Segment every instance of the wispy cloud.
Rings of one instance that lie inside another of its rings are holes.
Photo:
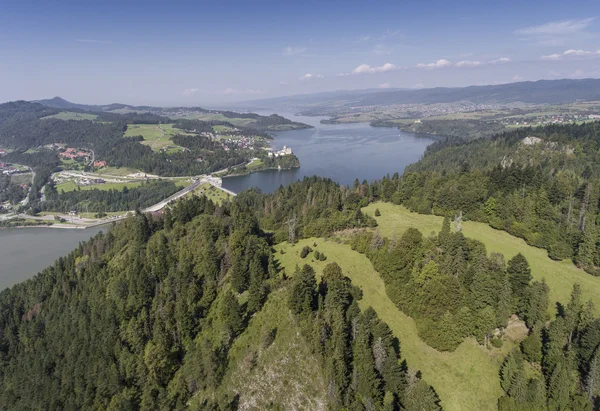
[[[578,49],[570,49],[560,53],[556,53],[548,55],[544,55],[539,58],[545,60],[560,60],[568,58],[572,58],[593,57],[600,56],[600,50],[595,51],[591,51]]]
[[[286,56],[290,56],[301,55],[305,53],[307,49],[306,47],[300,46],[288,46],[282,49],[282,55]]]
[[[263,90],[257,89],[251,89],[249,88],[245,89],[225,88],[227,89],[219,90],[215,91],[215,94],[226,95],[257,95],[264,94]]]
[[[88,39],[77,39],[75,40],[76,42],[85,43],[106,44],[110,44],[113,42],[111,41],[104,40]]]
[[[490,64],[503,64],[508,63],[512,61],[510,58],[506,57],[503,57],[498,59],[490,61]]]
[[[516,30],[512,32],[523,40],[546,46],[558,46],[566,44],[568,40],[571,40],[585,36],[590,36],[586,29],[596,18],[590,18],[575,20],[567,20],[551,22],[535,26],[531,26]]]
[[[377,88],[382,89],[387,89],[391,87],[391,84],[389,83],[382,83],[377,86]]]
[[[466,60],[462,61],[458,61],[460,62],[456,63],[456,67],[475,67],[480,66],[484,63],[480,61]]]
[[[318,74],[306,73],[306,74],[300,77],[299,80],[304,81],[312,80],[314,79],[323,78],[324,76],[320,74]]]
[[[527,36],[536,35],[558,35],[575,33],[586,29],[595,18],[585,18],[587,19],[573,20],[567,20],[551,22],[539,25],[522,28],[514,31],[515,35],[523,35]]]
[[[432,63],[421,63],[417,64],[416,68],[434,69],[447,67],[452,66],[451,62],[445,59],[440,59]]]
[[[512,79],[513,82],[519,82],[524,80],[525,79],[521,76],[517,74],[513,76]]]
[[[353,70],[352,69],[352,74],[366,74],[381,73],[389,71],[396,69],[395,65],[390,63],[386,63],[381,66],[373,66],[366,64],[362,64],[357,67]]]
[[[187,96],[192,95],[200,91],[198,88],[186,88],[182,93],[182,94]]]

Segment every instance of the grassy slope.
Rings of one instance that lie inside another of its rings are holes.
[[[54,115],[41,118],[44,119],[49,119],[54,118],[52,119],[69,120],[96,120],[98,116],[94,114],[64,111]]]
[[[240,394],[239,409],[306,410],[325,410],[326,392],[324,380],[317,360],[311,353],[308,346],[300,335],[291,313],[287,307],[287,289],[282,289],[272,293],[262,310],[251,318],[248,328],[235,341],[229,353],[229,363],[234,364],[228,371],[224,379],[225,390]],[[266,335],[276,328],[276,338],[267,348],[264,343]]]
[[[582,287],[584,298],[593,300],[596,311],[600,313],[600,277],[594,277],[577,268],[572,262],[567,260],[561,262],[550,260],[545,250],[527,245],[524,240],[513,236],[503,231],[493,229],[486,224],[468,221],[463,223],[463,231],[466,236],[483,242],[489,252],[499,252],[504,255],[506,261],[520,252],[526,257],[531,267],[534,279],[538,280],[545,279],[550,288],[550,312],[555,314],[555,302],[568,303],[573,283],[579,283]],[[382,216],[376,218],[379,224],[378,228],[382,235],[389,237],[400,235],[409,227],[419,228],[425,236],[432,232],[439,232],[444,218],[438,216],[417,214],[409,212],[405,207],[387,203],[376,203],[362,209],[367,214],[373,216],[376,208],[380,210]]]
[[[64,192],[68,192],[73,191],[78,188],[82,190],[87,190],[98,189],[104,191],[114,189],[121,191],[125,186],[129,189],[140,186],[142,183],[141,181],[121,183],[111,183],[97,184],[85,186],[86,185],[78,186],[72,181],[68,181],[57,185],[56,188],[59,193],[63,190]]]
[[[150,146],[154,151],[159,151],[169,146],[178,150],[181,149],[172,141],[172,137],[177,134],[190,134],[184,132],[181,130],[173,128],[173,124],[130,124],[124,134],[124,137],[138,136],[141,135],[144,139],[144,141],[140,143]]]
[[[227,193],[215,187],[208,183],[203,183],[205,184],[200,185],[197,189],[187,194],[190,195],[194,194],[199,196],[204,195],[214,202],[220,205],[224,201],[230,199],[231,196]]]
[[[351,250],[350,246],[313,238],[299,241],[293,248],[287,243],[280,244],[275,247],[277,252],[275,256],[288,275],[292,274],[296,265],[311,264],[320,275],[326,264],[335,260],[341,267],[345,275],[351,278],[352,282],[363,290],[363,298],[360,302],[361,310],[371,306],[390,327],[400,341],[402,359],[406,359],[409,366],[421,370],[425,380],[435,388],[441,399],[445,411],[462,410],[496,410],[497,399],[501,394],[498,372],[504,354],[511,348],[512,344],[507,343],[501,351],[489,351],[470,339],[464,342],[453,352],[438,352],[420,339],[414,321],[397,308],[387,295],[383,281],[366,256]],[[327,261],[312,261],[312,254],[304,260],[298,256],[304,244],[312,246],[315,241],[318,245],[315,249],[326,254]],[[279,249],[284,249],[285,254],[280,254]]]

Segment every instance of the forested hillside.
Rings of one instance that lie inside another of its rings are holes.
[[[334,408],[348,406],[370,409],[386,404],[397,408],[401,403],[415,411],[423,404],[429,404],[427,409],[438,410],[436,394],[399,362],[398,343],[384,323],[372,312],[361,313],[356,303],[361,294],[343,275],[334,262],[325,270],[319,284],[313,268],[307,265],[289,278],[275,266],[271,249],[272,237],[261,230],[253,208],[243,199],[217,207],[205,197],[178,201],[163,217],[156,219],[139,214],[115,226],[106,234],[100,234],[32,279],[0,293],[0,404],[3,409],[181,409],[189,406],[199,409],[237,409],[237,404],[253,394],[231,390],[223,377],[241,364],[229,363],[229,350],[274,290],[283,290],[288,296],[287,309],[295,318],[306,344],[318,360],[328,381],[327,402]],[[340,213],[344,214],[342,191],[330,181],[329,195],[339,199]],[[271,343],[282,344],[275,330],[265,337],[265,350]],[[295,198],[310,185],[306,182],[296,186],[286,196]],[[351,219],[347,225],[362,227],[367,223]],[[285,398],[277,403],[285,409]]]
[[[404,205],[417,212],[453,216],[462,212],[466,218],[489,223],[492,227],[505,230],[514,235],[524,238],[529,244],[547,249],[551,257],[557,259],[571,258],[580,266],[596,276],[600,262],[597,221],[599,212],[600,184],[600,122],[578,125],[560,125],[524,129],[499,134],[489,139],[480,139],[470,142],[452,138],[437,142],[429,146],[422,160],[408,167],[404,175],[387,177],[369,187],[372,197]]]
[[[360,211],[371,199],[387,196],[398,198],[398,176],[379,183],[342,187],[329,180],[315,177],[280,189],[267,196],[251,190],[218,207],[204,197],[181,200],[161,217],[133,216],[85,244],[33,279],[0,293],[1,408],[28,409],[102,408],[107,409],[231,409],[263,399],[252,398],[253,393],[236,390],[251,383],[240,376],[249,375],[260,351],[291,343],[288,333],[266,329],[261,345],[254,345],[242,360],[236,340],[250,341],[258,331],[251,325],[273,293],[274,305],[285,294],[285,309],[276,315],[291,315],[299,339],[319,366],[319,374],[325,379],[327,408],[439,410],[437,395],[410,365],[402,362],[402,335],[393,335],[372,309],[361,312],[357,304],[362,294],[327,255],[302,249],[299,257],[311,256],[328,264],[322,273],[316,273],[309,260],[294,272],[284,272],[278,265],[271,245],[313,236],[328,236],[340,231],[352,233],[347,239],[358,252],[365,253],[384,280],[387,294],[397,307],[414,318],[422,340],[440,350],[454,350],[463,339],[473,336],[487,349],[503,345],[503,329],[513,313],[524,319],[530,333],[518,350],[507,359],[500,376],[506,395],[499,403],[504,410],[524,401],[530,409],[543,409],[547,403],[554,409],[589,409],[597,394],[594,356],[600,340],[593,308],[582,299],[576,286],[569,304],[559,309],[555,320],[548,325],[548,286],[543,282],[532,282],[528,262],[520,254],[506,263],[501,255],[487,255],[484,245],[466,238],[447,218],[437,237],[425,237],[416,230],[409,230],[400,238],[387,239],[371,229],[377,222]],[[299,403],[306,400],[307,381],[297,382],[293,396]],[[284,398],[272,405],[286,408]]]

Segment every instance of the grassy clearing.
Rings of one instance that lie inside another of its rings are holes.
[[[229,200],[231,196],[227,193],[219,189],[208,183],[204,183],[197,188],[191,192],[186,195],[194,195],[192,194],[199,195],[204,195],[214,202],[220,205],[224,201]]]
[[[287,293],[285,289],[272,292],[262,310],[251,318],[248,328],[236,339],[229,352],[229,364],[236,364],[225,376],[223,385],[227,391],[240,394],[239,409],[261,409],[282,410],[286,409],[305,410],[325,410],[326,386],[317,360],[312,354],[304,339],[299,336],[299,330],[289,309],[286,300]],[[266,344],[267,336],[274,331],[275,338],[271,344]]]
[[[257,158],[254,158],[246,167],[247,169],[251,171],[258,168],[262,167],[264,165],[263,161]]]
[[[62,191],[67,192],[73,191],[77,189],[83,190],[87,190],[98,189],[104,191],[115,189],[121,191],[125,186],[129,189],[140,186],[143,183],[140,181],[135,181],[119,183],[109,183],[89,185],[78,185],[73,181],[68,181],[57,185],[56,188],[59,193]]]
[[[117,168],[119,167],[112,167],[108,166],[110,167],[106,167],[96,170],[93,174],[102,175],[120,176],[124,177],[127,176],[131,174],[139,173],[142,171],[134,169],[125,167]]]
[[[371,306],[390,327],[400,341],[401,355],[407,362],[409,366],[420,370],[425,380],[435,388],[441,400],[444,410],[496,410],[497,400],[501,393],[498,372],[504,355],[514,345],[508,341],[501,350],[489,350],[479,345],[472,339],[465,340],[453,353],[436,351],[419,338],[415,322],[396,307],[386,294],[384,282],[375,270],[367,257],[354,251],[347,245],[321,239],[303,239],[293,247],[286,243],[275,245],[276,253],[275,258],[288,275],[292,274],[296,265],[307,263],[313,266],[319,275],[327,264],[334,261],[340,265],[345,275],[351,279],[353,284],[359,286],[363,292],[363,298],[359,303],[361,310]],[[311,253],[305,260],[300,258],[299,253],[305,244],[325,254],[328,259],[323,262],[314,260]],[[282,248],[286,254],[279,253]],[[315,241],[318,247],[312,246]]]
[[[499,252],[503,254],[506,261],[520,252],[526,257],[531,267],[534,279],[538,280],[545,279],[550,288],[550,305],[549,310],[553,315],[555,311],[555,302],[566,304],[569,300],[573,284],[578,283],[582,286],[584,298],[592,300],[598,313],[600,313],[600,277],[594,277],[579,269],[569,259],[560,262],[549,259],[545,250],[527,245],[524,240],[513,236],[503,231],[493,229],[486,224],[468,221],[463,223],[463,231],[466,236],[483,242],[489,252]],[[376,208],[380,210],[382,216],[376,218],[379,224],[378,228],[382,235],[389,237],[402,234],[407,228],[412,227],[419,228],[424,235],[428,235],[432,232],[437,233],[441,228],[443,218],[438,216],[417,214],[409,211],[404,207],[388,203],[375,203],[363,209],[366,214],[373,216]]]
[[[230,132],[234,130],[234,129],[228,126],[219,125],[215,125],[214,127],[213,125],[213,131],[216,133],[221,134],[226,132]]]
[[[30,173],[23,173],[21,174],[15,174],[11,176],[11,181],[16,184],[28,184],[32,182],[32,174]]]
[[[85,113],[81,113],[65,111],[66,112],[61,112],[57,114],[41,118],[44,119],[50,119],[71,120],[96,120],[98,116],[94,114]]]
[[[177,134],[188,134],[179,129],[173,128],[173,124],[130,124],[124,134],[124,137],[139,136],[141,135],[145,140],[141,143],[149,146],[155,151],[167,149],[171,151],[176,150],[178,151],[183,149],[172,142],[172,137]]]

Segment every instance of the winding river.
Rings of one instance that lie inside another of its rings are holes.
[[[365,124],[349,124],[327,125],[319,124],[322,118],[296,116],[290,113],[279,114],[296,121],[314,125],[314,129],[290,131],[277,133],[273,142],[274,148],[281,149],[284,145],[291,147],[301,162],[301,169],[280,171],[274,170],[223,179],[223,186],[235,192],[239,192],[252,187],[258,187],[264,192],[271,192],[279,187],[301,179],[306,176],[318,175],[328,177],[344,185],[351,185],[355,179],[371,181],[396,172],[402,173],[406,166],[418,160],[424,152],[426,147],[434,140],[430,137],[401,132],[394,128],[375,128]],[[66,254],[103,228],[96,228],[83,230],[38,228],[0,229],[0,290],[4,289],[33,276],[45,267],[52,264],[57,258]],[[273,112],[261,112],[267,115]]]

